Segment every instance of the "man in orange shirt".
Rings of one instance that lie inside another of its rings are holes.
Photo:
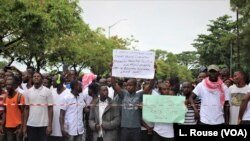
[[[22,141],[22,128],[23,118],[24,100],[24,96],[16,91],[15,91],[18,86],[18,78],[14,76],[9,76],[11,77],[7,77],[6,82],[6,87],[8,94],[5,98],[4,101],[5,108],[3,116],[3,123],[1,127],[0,128],[0,132],[3,133],[3,130],[1,130],[5,127],[7,141]]]

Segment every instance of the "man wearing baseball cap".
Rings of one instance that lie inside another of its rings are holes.
[[[217,65],[211,64],[213,65],[209,65],[208,68],[208,72],[212,70],[214,70],[218,72],[220,71],[219,67]]]
[[[208,66],[208,77],[202,80],[202,82],[197,85],[193,91],[192,95],[190,98],[190,100],[192,104],[194,109],[195,109],[196,117],[200,117],[200,120],[201,124],[211,125],[215,125],[228,124],[229,122],[229,98],[228,89],[219,76],[219,72],[220,70],[218,66],[214,64]],[[201,102],[200,113],[198,113],[198,111],[195,105],[194,104],[193,100],[196,96],[200,96]]]

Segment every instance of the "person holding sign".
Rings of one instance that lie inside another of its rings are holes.
[[[154,128],[153,141],[173,141],[174,139],[174,123],[167,123],[155,122]],[[177,77],[171,77],[169,81],[170,82],[170,86],[165,83],[160,83],[159,86],[159,91],[160,95],[171,96],[176,96],[179,90],[179,78]]]
[[[147,121],[147,120],[142,117],[142,125],[141,129],[142,139],[141,141],[152,141],[153,135],[154,122]],[[158,92],[154,89],[152,89],[150,93],[146,93],[142,94],[144,95],[143,98],[146,95],[158,95]],[[145,88],[150,84],[150,81],[148,80],[144,80],[142,88],[140,91],[141,91]]]
[[[144,93],[148,93],[153,89],[154,85],[154,79],[150,79],[150,83],[143,91],[137,92],[136,91],[136,86],[137,82],[135,78],[132,78],[128,79],[126,89],[122,89],[116,82],[115,76],[114,78],[112,75],[111,79],[111,83],[115,93],[117,93],[122,104],[123,105],[121,109],[121,141],[140,141],[141,139],[141,130],[142,110],[141,112],[142,94]]]

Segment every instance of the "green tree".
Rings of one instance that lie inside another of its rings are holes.
[[[128,49],[127,47],[133,43],[130,43],[134,41],[130,40],[124,39],[117,37],[119,36],[112,36],[112,37],[107,39],[107,37],[103,34],[103,30],[96,30],[95,39],[96,39],[93,45],[92,50],[92,58],[90,62],[89,66],[93,72],[101,76],[106,76],[109,74],[110,70],[110,64],[112,61],[112,57],[113,49]]]
[[[34,65],[38,70],[45,67],[47,63],[47,51],[52,40],[58,37],[58,39],[62,38],[66,35],[70,36],[78,32],[82,25],[84,24],[80,16],[81,10],[77,4],[78,1],[61,0],[41,1],[28,0],[12,1],[3,0],[1,3],[1,17],[0,24],[1,50],[6,56],[7,52],[13,52],[16,61],[26,64],[27,66]],[[3,25],[7,25],[7,28],[1,26]],[[6,52],[4,51],[9,50]]]
[[[239,51],[239,57],[237,53],[237,61],[239,58],[241,68],[245,69],[248,73],[250,70],[250,61],[249,63],[250,58],[249,54],[250,50],[250,40],[249,42],[250,34],[250,22],[249,24],[250,16],[250,1],[248,0],[230,0],[230,5],[231,3],[232,10],[238,13],[238,17],[239,17],[237,22],[238,34],[238,40],[235,40],[235,45],[233,46],[237,47],[237,51]]]
[[[157,73],[156,75],[158,79],[165,79],[170,77],[177,76],[181,79],[179,80],[191,80],[193,79],[191,71],[185,66],[181,64],[178,63],[177,55],[173,54],[173,53],[162,50],[150,50],[155,52],[156,60],[157,69]]]
[[[177,54],[176,53],[178,63],[182,65],[187,67],[188,68],[193,66],[199,63],[199,59],[196,51],[184,51],[184,52]]]
[[[198,35],[198,38],[194,40],[193,46],[197,49],[197,52],[200,56],[200,64],[207,66],[207,65],[214,64],[224,65],[229,66],[230,64],[230,42],[235,39],[236,36],[234,32],[235,28],[235,22],[232,21],[230,16],[225,15],[225,16],[220,17],[215,20],[210,20],[211,24],[208,25],[208,29],[209,33],[208,35],[202,34]]]
[[[0,11],[0,52],[7,49],[7,48],[11,48],[13,44],[17,44],[21,42],[24,37],[21,30],[20,31],[20,27],[19,23],[21,19],[21,17],[20,13],[25,10],[25,7],[23,3],[19,1],[13,1],[5,0],[1,0]]]
[[[63,65],[67,65],[75,70],[79,73],[83,70],[82,69],[88,66],[88,62],[90,61],[90,55],[91,57],[90,51],[93,46],[93,41],[94,43],[95,39],[93,39],[94,34],[86,24],[84,24],[78,28],[78,32],[76,33],[72,33],[71,35],[67,35],[63,36],[60,38],[55,38],[50,42],[47,54],[48,54],[48,64],[52,70],[54,66],[58,69]]]
[[[5,61],[0,61],[0,68],[5,68],[3,67],[8,66],[8,63]]]

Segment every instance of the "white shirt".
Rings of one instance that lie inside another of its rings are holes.
[[[250,102],[248,102],[246,109],[243,115],[242,120],[248,120],[249,122],[250,118]]]
[[[53,115],[52,128],[52,132],[51,136],[60,136],[61,138],[62,134],[61,131],[59,118],[60,116],[60,105],[61,107],[63,103],[62,101],[64,100],[62,100],[64,96],[69,95],[71,94],[69,90],[67,89],[66,89],[60,94],[57,93],[57,89],[53,89],[52,92],[54,105],[53,108]]]
[[[250,103],[248,100],[248,103],[242,118],[242,120],[250,120]],[[250,89],[248,92],[250,93]],[[248,85],[249,86],[250,88],[250,85]]]
[[[99,119],[100,119],[99,123],[101,126],[102,122],[102,117],[106,107],[107,107],[108,103],[107,98],[103,103],[99,98]],[[103,137],[102,127],[99,132],[99,137]]]
[[[143,120],[150,128],[154,127],[154,123],[153,122],[149,122],[144,119]],[[148,130],[143,126],[141,126],[141,130]]]
[[[24,95],[25,95],[25,91],[19,87],[17,87],[16,91]]]
[[[90,105],[91,102],[93,98],[90,96],[89,96],[88,92],[88,88],[87,86],[84,90],[83,88],[82,94],[84,97],[86,105]]]
[[[233,85],[229,87],[230,104],[230,125],[237,125],[238,123],[238,119],[239,111],[241,103],[241,102],[243,98],[247,93],[250,89],[249,85],[245,85],[244,87],[240,88],[235,85]]]
[[[200,112],[200,121],[203,123],[212,125],[221,124],[225,122],[224,118],[224,114],[223,105],[221,105],[220,98],[220,92],[219,90],[211,92],[206,88],[204,84],[204,79],[202,82],[197,85],[193,91],[196,95],[200,97],[201,101]],[[229,95],[227,86],[223,84],[223,86],[225,97],[225,101],[228,101],[229,99]]]
[[[114,97],[114,89],[112,87],[108,87],[108,95],[112,100]]]
[[[78,94],[80,95],[76,97],[71,93],[72,94],[66,95],[64,96],[62,100],[65,105],[65,106],[60,107],[61,109],[65,111],[65,119],[64,124],[65,132],[66,130],[69,134],[70,135],[74,136],[79,135],[84,133],[83,115],[83,109],[86,105],[85,100],[84,102],[84,97],[82,94]]]
[[[31,105],[29,107],[29,115],[27,123],[28,126],[37,127],[43,127],[48,126],[48,105],[52,105],[53,103],[53,98],[50,90],[46,87],[42,86],[37,89],[33,86],[32,87],[26,91],[25,98],[25,102],[27,105]]]
[[[174,136],[174,128],[172,123],[155,123],[154,128],[153,130],[159,135],[166,138],[173,138]]]
[[[154,123],[154,128],[153,130],[159,135],[166,138],[173,138],[174,136],[174,130],[173,123]],[[152,93],[152,95],[159,96],[157,95],[161,95],[155,90],[153,90]]]
[[[24,91],[27,91],[28,90],[27,85],[27,83],[22,83],[21,86]]]

